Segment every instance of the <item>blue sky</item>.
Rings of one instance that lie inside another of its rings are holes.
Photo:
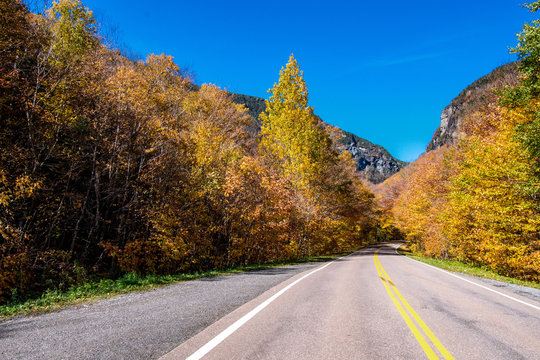
[[[496,67],[515,59],[507,50],[516,44],[515,35],[526,21],[534,18],[514,0],[479,0],[339,1],[283,1],[163,0],[154,2],[130,0],[85,0],[84,4],[92,10],[99,21],[114,29],[119,43],[144,58],[150,53],[173,55],[178,64],[194,73],[198,84],[211,82],[230,91],[267,98],[267,91],[277,80],[280,68],[286,63],[290,54],[294,54],[303,70],[310,94],[310,104],[325,121],[385,147],[397,158],[411,162],[423,152],[439,123],[440,112],[467,85]]]

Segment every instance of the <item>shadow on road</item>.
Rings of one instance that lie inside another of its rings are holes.
[[[330,261],[342,262],[351,261],[358,257],[373,256],[377,250],[379,250],[378,255],[383,256],[400,256],[393,247],[387,246],[387,244],[378,244],[360,250],[352,254],[339,258]],[[270,276],[297,272],[301,268],[305,268],[306,265],[315,267],[320,263],[328,261],[313,261],[315,262],[304,263],[296,265],[285,265],[281,267],[247,271],[239,274],[244,275],[253,276],[266,275]],[[199,281],[220,281],[230,276],[238,274],[232,274],[230,275],[218,276],[199,279]]]
[[[396,252],[395,248],[383,244],[381,245],[376,245],[364,248],[350,255],[334,260],[339,262],[344,261],[350,261],[354,259],[359,257],[372,256],[378,251],[377,255],[384,256],[403,256]]]

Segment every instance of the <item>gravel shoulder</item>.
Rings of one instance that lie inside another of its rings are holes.
[[[0,323],[0,359],[150,359],[158,358],[238,307],[255,298],[267,290],[297,274],[315,268],[320,262],[280,267],[232,275],[226,275],[181,283],[150,291],[128,294],[83,305],[72,306],[59,311],[35,316],[22,316]]]
[[[461,273],[453,272],[457,275],[474,280],[480,281],[491,285],[496,287],[528,298],[536,301],[540,302],[540,289],[514,284],[499,281],[490,279],[483,278]]]

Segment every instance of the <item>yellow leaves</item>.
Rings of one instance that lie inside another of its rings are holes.
[[[260,116],[262,123],[260,139],[260,152],[266,157],[298,188],[307,190],[325,174],[325,169],[328,164],[336,161],[336,157],[331,148],[331,142],[328,135],[318,123],[318,119],[313,114],[313,109],[307,105],[308,101],[307,87],[297,63],[292,54],[286,67],[281,69],[279,81],[269,92],[273,94],[266,102],[266,110]]]
[[[540,228],[540,216],[538,205],[528,194],[526,190],[539,185],[534,174],[534,170],[515,135],[516,126],[525,121],[523,112],[519,109],[510,110],[494,106],[485,112],[473,114],[462,126],[463,137],[454,148],[433,150],[408,167],[413,171],[406,179],[406,184],[394,204],[393,212],[400,228],[414,243],[414,247],[432,256],[452,256],[464,261],[479,265],[486,265],[503,274],[531,279],[540,279],[540,265],[527,266],[526,276],[522,269],[535,258],[535,246]]]
[[[15,186],[13,192],[15,198],[22,199],[27,199],[32,197],[35,192],[41,188],[42,181],[32,179],[30,176],[24,175],[17,178],[15,182]]]
[[[447,182],[453,171],[452,162],[448,158],[452,153],[444,147],[425,154],[419,159],[408,167],[409,174],[402,189],[393,206],[393,214],[400,229],[404,233],[422,249],[425,249],[426,241],[430,238],[429,251],[433,252],[438,251],[435,255],[439,256],[443,254],[447,246],[445,239],[440,236],[433,237],[439,229],[438,221],[443,205],[447,200]]]

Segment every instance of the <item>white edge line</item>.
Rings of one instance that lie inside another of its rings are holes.
[[[477,283],[469,280],[445,270],[417,260],[411,258],[406,256],[403,256],[410,260],[421,264],[439,271],[464,281],[482,288],[507,298],[528,306],[533,308],[540,311],[540,307],[534,305],[500,292],[483,285]],[[400,255],[397,251],[397,249],[394,250]]]
[[[219,344],[232,334],[263,309],[293,286],[309,276],[323,269],[333,263],[335,261],[332,261],[314,270],[298,279],[281,290],[269,298],[239,319],[207,343],[200,348],[185,360],[199,360]]]

